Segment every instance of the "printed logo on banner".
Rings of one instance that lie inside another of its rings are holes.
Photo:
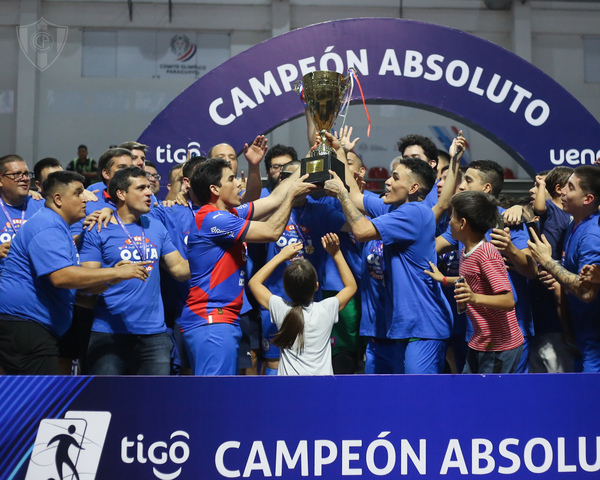
[[[200,143],[194,141],[188,142],[187,148],[172,148],[171,144],[168,144],[164,147],[160,145],[156,147],[155,158],[158,163],[177,163],[181,164],[186,162],[188,152],[189,150],[190,157],[197,156],[201,156],[202,154],[200,150]]]
[[[25,480],[58,479],[70,479],[91,480],[95,479],[106,436],[111,418],[111,412],[68,411],[62,419],[45,419],[41,420],[30,459]]]
[[[152,473],[160,480],[175,480],[182,472],[183,468],[181,465],[189,459],[190,453],[190,448],[184,439],[190,440],[189,434],[183,430],[179,430],[174,432],[170,435],[171,445],[164,441],[157,441],[148,445],[144,440],[144,434],[138,434],[135,440],[130,440],[128,437],[124,437],[121,442],[121,459],[123,463],[130,464],[136,463],[145,464],[149,461],[152,465]],[[165,474],[163,470],[174,470]]]
[[[17,35],[20,46],[27,59],[37,68],[41,71],[43,71],[50,67],[57,59],[60,55],[66,43],[68,32],[68,27],[53,24],[47,21],[43,17],[36,22],[28,25],[17,27]]]
[[[191,42],[187,36],[183,34],[177,34],[171,38],[170,43],[170,48],[172,53],[177,57],[176,61],[187,62],[195,56],[197,50],[197,46]]]

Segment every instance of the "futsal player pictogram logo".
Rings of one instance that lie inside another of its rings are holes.
[[[43,419],[40,423],[30,460],[25,480],[91,480],[95,479],[111,416],[111,412],[98,412],[68,411],[62,419]]]

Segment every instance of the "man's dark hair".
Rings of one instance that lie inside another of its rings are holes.
[[[191,179],[196,168],[207,160],[207,157],[201,156],[195,156],[186,161],[183,165],[181,173],[182,173],[182,176]]]
[[[210,202],[211,198],[211,193],[210,188],[212,185],[221,186],[221,179],[223,175],[223,170],[227,168],[231,168],[231,163],[223,158],[211,158],[202,163],[199,167],[195,169],[190,180],[192,189],[201,206]]]
[[[183,164],[176,164],[169,170],[168,177],[169,183],[172,184],[177,180],[177,172],[183,168]]]
[[[131,151],[127,149],[118,147],[116,148],[112,148],[103,153],[98,162],[98,169],[100,173],[105,169],[109,171],[113,163],[113,159],[117,157],[126,156],[133,158]]]
[[[280,144],[277,144],[269,149],[265,155],[264,159],[265,167],[268,174],[272,163],[272,159],[276,157],[283,156],[287,155],[291,157],[292,161],[298,160],[298,156],[296,151],[293,147]]]
[[[23,158],[18,155],[14,154],[10,154],[4,156],[0,158],[0,174],[4,174],[7,170],[6,164],[8,163],[15,162],[24,162]]]
[[[82,148],[86,149],[87,151],[88,149],[88,147],[86,145],[82,144],[78,146],[78,150]]]
[[[57,171],[50,174],[43,183],[44,196],[46,199],[50,198],[59,190],[75,182],[79,182],[83,185],[85,178],[83,175],[73,171]]]
[[[429,138],[421,135],[415,134],[410,134],[401,138],[398,143],[398,150],[403,156],[405,149],[413,145],[421,146],[426,156],[430,161],[434,161],[437,163],[438,150],[434,142]]]
[[[592,165],[585,165],[574,168],[573,174],[579,179],[580,189],[586,194],[592,194],[594,197],[594,203],[600,203],[600,168]]]
[[[133,141],[127,141],[129,142],[124,142],[120,144],[117,148],[122,148],[131,151],[135,149],[138,150],[142,150],[145,154],[148,147],[149,146]]]
[[[145,166],[149,166],[157,170],[156,166],[155,165],[152,161],[148,160],[145,160],[144,163]]]
[[[557,166],[546,174],[545,180],[546,184],[546,189],[552,197],[557,195],[556,189],[556,185],[563,187],[566,185],[570,177],[574,172],[574,168],[563,166]],[[539,173],[538,175],[543,175],[543,173]]]
[[[496,226],[499,220],[498,203],[496,198],[482,191],[466,191],[455,194],[452,198],[450,204],[456,219],[465,218],[471,230],[483,236],[492,228]]]
[[[110,181],[108,187],[108,194],[115,204],[117,203],[117,191],[127,191],[132,183],[132,179],[141,177],[146,178],[146,172],[140,168],[135,166],[131,166],[118,170]]]
[[[47,157],[38,161],[34,166],[34,173],[35,179],[39,181],[41,179],[41,175],[42,171],[46,168],[57,167],[63,167],[58,159],[51,157]]]
[[[419,197],[425,198],[432,188],[435,182],[436,178],[434,171],[429,164],[418,158],[405,157],[399,162],[406,167],[416,179],[420,186],[419,193]]]
[[[476,160],[471,162],[468,166],[469,169],[474,169],[478,171],[482,181],[491,185],[492,189],[491,193],[494,197],[498,197],[498,196],[502,190],[504,181],[504,169],[497,162],[490,160]]]
[[[439,159],[445,159],[443,160],[447,163],[450,163],[451,159],[449,153],[443,150],[439,149],[437,151],[438,162],[439,164]]]

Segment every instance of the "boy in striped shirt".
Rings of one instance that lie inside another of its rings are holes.
[[[521,357],[524,338],[519,327],[514,308],[515,303],[511,286],[503,259],[497,248],[486,240],[485,233],[495,226],[499,219],[496,199],[484,192],[466,191],[455,195],[451,200],[452,214],[450,221],[452,237],[464,245],[460,255],[459,277],[444,277],[433,263],[431,265],[433,272],[427,272],[436,280],[448,285],[454,284],[462,276],[466,281],[455,286],[455,297],[458,306],[466,306],[467,314],[472,323],[474,332],[468,343],[469,348],[463,373],[514,373]]]

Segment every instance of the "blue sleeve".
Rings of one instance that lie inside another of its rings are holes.
[[[592,234],[593,235],[585,235],[581,240],[578,246],[578,259],[577,274],[584,265],[600,264],[600,251],[599,247],[600,243],[600,236]]]
[[[524,250],[522,249],[528,248],[527,241],[529,240],[529,236],[527,232],[525,223],[521,223],[521,224],[510,228],[511,242],[520,250]]]
[[[88,232],[84,232],[83,237],[83,241],[81,246],[80,253],[81,262],[86,262],[90,261],[102,263],[103,259],[102,256],[102,252],[100,236],[96,229],[92,229],[92,230]]]
[[[166,207],[162,205],[159,205],[158,207],[152,208],[148,214],[146,214],[148,217],[157,219],[159,221],[164,225],[166,226],[166,208],[172,208],[170,207]]]
[[[230,212],[219,210],[206,215],[202,225],[202,229],[199,233],[215,243],[233,243],[242,241],[250,225],[250,220],[236,216]],[[242,208],[239,209],[245,213],[252,213],[246,211]],[[246,204],[243,206],[252,204]]]
[[[380,234],[384,245],[388,245],[400,242],[415,242],[420,236],[422,227],[425,223],[422,217],[422,211],[417,207],[413,207],[410,203],[401,206],[390,213],[371,219]]]
[[[237,206],[235,210],[238,216],[239,217],[243,219],[250,220],[252,219],[254,211],[254,207],[253,202],[249,202],[238,207]]]
[[[430,208],[432,208],[438,203],[437,186],[439,180],[436,180],[432,188],[423,201],[425,205],[426,205]]]
[[[455,247],[458,246],[458,241],[453,238],[451,234],[451,232],[450,225],[449,224],[445,232],[441,234],[441,237]]]
[[[363,195],[363,204],[368,215],[373,218],[390,212],[391,206],[384,204],[383,199],[372,195]]]
[[[168,231],[163,226],[163,240],[161,252],[161,256],[165,257],[164,256],[177,250],[177,249],[172,241]]]
[[[60,270],[67,267],[74,266],[73,259],[73,245],[65,241],[65,234],[56,228],[50,227],[39,233],[28,243],[27,248],[28,254],[32,262],[38,277],[44,275]],[[53,247],[48,248],[49,244]]]

